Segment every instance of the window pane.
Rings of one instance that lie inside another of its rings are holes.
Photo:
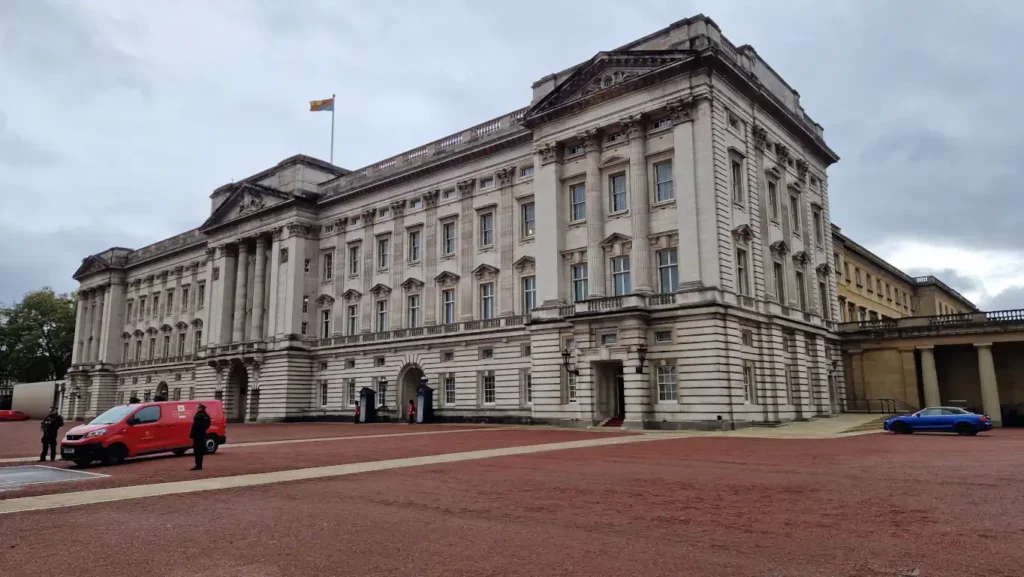
[[[534,235],[535,231],[534,229],[535,225],[534,203],[522,204],[521,211],[522,215],[521,232],[521,237],[529,237]]]
[[[674,196],[672,172],[672,163],[670,161],[661,163],[655,165],[656,201],[662,201],[670,199]]]
[[[571,194],[571,219],[574,221],[580,221],[586,219],[586,195],[585,184],[573,185],[570,190]]]
[[[624,174],[621,174],[610,177],[610,212],[616,212],[626,210],[627,206],[626,196],[626,178]]]

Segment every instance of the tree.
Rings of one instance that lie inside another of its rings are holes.
[[[41,290],[28,293],[22,301],[8,308],[0,308],[0,379],[16,382],[30,382],[63,379],[70,366],[74,341],[77,299],[67,294],[57,295],[48,286]]]

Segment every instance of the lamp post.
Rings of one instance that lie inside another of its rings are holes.
[[[578,376],[579,372],[578,368],[574,365],[571,365],[571,353],[568,347],[564,347],[561,354],[563,366],[567,373]]]
[[[642,343],[636,346],[636,351],[638,355],[639,364],[634,371],[638,374],[643,374],[645,362],[647,357],[648,347]]]

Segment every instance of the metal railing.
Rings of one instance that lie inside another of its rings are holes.
[[[919,409],[899,399],[885,398],[879,399],[846,399],[846,412],[866,413],[873,414],[891,415],[905,413],[913,413],[918,411]]]

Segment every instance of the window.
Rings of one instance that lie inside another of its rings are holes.
[[[523,344],[521,352],[521,356],[526,357],[527,357],[531,356],[532,352],[532,346],[529,344]]]
[[[455,251],[456,237],[455,222],[447,222],[442,224],[442,253],[445,255],[453,255]]]
[[[444,324],[451,324],[455,322],[455,289],[447,289],[442,291],[442,316]]]
[[[626,178],[625,174],[618,174],[609,177],[609,211],[613,213],[623,211],[627,209]]]
[[[617,335],[618,334],[614,333],[601,334],[601,346],[608,346],[617,344]]]
[[[872,275],[869,273],[865,273],[866,275],[866,284],[868,292],[874,292],[874,285],[872,281]]]
[[[443,190],[442,194],[442,198],[445,199],[449,199],[455,196],[455,188],[448,188]]]
[[[656,202],[666,201],[674,198],[673,178],[672,171],[672,161],[666,161],[654,165],[655,181],[655,198]]]
[[[496,400],[496,388],[495,377],[492,371],[483,375],[483,381],[482,385],[483,391],[483,400],[485,404],[494,404]]]
[[[585,220],[586,216],[586,189],[584,184],[578,184],[570,187],[571,211],[571,221],[576,222]]]
[[[826,282],[822,281],[819,281],[819,297],[821,300],[821,309],[822,315],[826,320],[830,320],[831,311],[829,295]]]
[[[613,289],[616,296],[626,295],[631,293],[630,271],[630,261],[629,256],[619,256],[611,259],[612,263]]]
[[[325,251],[324,256],[324,280],[329,281],[334,278],[334,254]]]
[[[134,414],[131,423],[135,425],[155,423],[160,420],[161,410],[159,405],[144,407]],[[150,391],[146,391],[144,396],[148,402]]]
[[[887,283],[885,285],[885,293],[887,300],[892,301],[891,287],[892,286]]]
[[[672,333],[669,329],[669,331],[659,331],[655,333],[655,341],[658,343],[670,343],[672,340]]]
[[[377,210],[378,219],[383,220],[388,217],[389,213],[389,209],[387,208],[381,208]]]
[[[148,359],[152,359],[156,358],[156,337],[150,338]]]
[[[408,328],[415,328],[420,326],[420,295],[409,295],[407,300],[408,318]]]
[[[522,296],[523,300],[522,305],[522,312],[525,313],[529,312],[537,308],[536,293],[536,277],[531,276],[521,278],[522,286]]]
[[[143,341],[140,339],[136,341],[135,354],[134,360],[138,362],[141,358],[141,355],[143,347]]]
[[[130,348],[130,342],[125,342],[123,347],[122,362],[124,363],[129,362]]]
[[[181,387],[177,387],[173,389],[173,393],[172,400],[177,401],[181,400]]]
[[[583,154],[585,153],[585,146],[582,144],[577,144],[570,147],[568,152],[568,156],[573,156]]]
[[[741,341],[742,345],[747,346],[753,346],[753,332],[749,330],[741,330]]]
[[[376,330],[379,332],[386,331],[388,327],[387,321],[388,313],[388,300],[378,300],[376,303]]]
[[[353,335],[357,333],[358,329],[358,305],[349,305],[347,308],[347,331],[348,335]]]
[[[170,356],[170,349],[171,339],[170,335],[165,335],[163,340],[162,357],[166,358]]]
[[[535,233],[535,206],[533,202],[521,204],[521,238],[526,238],[533,237]]]
[[[382,238],[377,240],[377,269],[387,269],[389,265],[389,238]]]
[[[354,369],[355,367],[355,360],[353,359],[347,359],[345,362],[345,368],[348,369]]]
[[[193,346],[194,352],[198,352],[202,342],[202,330],[194,330],[194,339]]]
[[[202,309],[204,305],[205,301],[205,284],[199,284],[197,288],[197,293],[196,302],[197,300],[196,309]]]
[[[301,325],[301,335],[306,335],[308,331],[308,322],[302,322]]]
[[[159,302],[159,295],[153,295],[152,302],[152,314],[155,318],[159,315],[160,311]]]
[[[532,375],[530,371],[526,371],[524,374],[524,383],[525,399],[527,404],[532,404],[533,400],[532,379]]]
[[[144,318],[145,316],[146,304],[146,297],[142,296],[139,300],[139,319],[140,323]]]
[[[779,209],[778,186],[774,180],[768,180],[767,185],[768,201],[770,218],[774,220],[779,220]]]
[[[493,187],[494,185],[494,177],[488,177],[480,179],[480,187],[481,189]]]
[[[793,370],[791,365],[784,365],[784,378],[785,384],[786,404],[793,404]]]
[[[793,234],[799,235],[801,230],[800,223],[801,218],[800,214],[799,197],[796,195],[790,195],[790,205],[792,213],[792,224]]]
[[[666,118],[659,119],[653,122],[652,129],[656,129],[665,128],[671,126],[671,119],[666,117]]]
[[[310,270],[310,259],[304,259],[304,272],[309,272]]]
[[[331,336],[331,311],[329,309],[321,311],[321,338],[326,339]]]
[[[307,296],[303,296],[302,305],[302,313],[305,314],[308,312],[309,297]]]
[[[386,396],[387,380],[382,378],[377,381],[376,386],[376,402],[380,408],[386,405]]]
[[[742,205],[744,201],[742,171],[742,161],[734,157],[731,161],[731,177],[732,197],[734,202]]]
[[[775,285],[775,290],[777,299],[780,304],[786,304],[786,298],[784,268],[784,264],[776,260],[773,264],[773,273]]]
[[[747,254],[745,250],[738,248],[736,251],[736,263],[737,285],[737,290],[740,295],[749,296],[749,280],[748,273]]]
[[[346,395],[347,405],[353,406],[357,404],[356,391],[356,385],[354,379],[348,379],[346,385]]]
[[[328,381],[324,380],[320,382],[320,391],[319,398],[321,406],[326,406],[328,403]]]
[[[494,220],[493,213],[488,212],[480,215],[480,247],[489,247],[494,245]]]
[[[756,403],[756,387],[754,375],[754,366],[752,361],[743,361],[743,373],[744,401],[747,403]]]
[[[442,361],[445,362],[452,362],[454,359],[454,352],[452,351],[443,351],[441,357],[442,355]]]
[[[130,323],[133,319],[133,302],[129,301],[126,307],[126,324]]]
[[[377,356],[379,357],[375,357],[375,366],[377,367],[381,367],[385,366],[386,361],[384,356]]]
[[[417,198],[410,201],[410,208],[412,209],[421,208],[422,206],[422,199],[418,198]]]
[[[882,292],[882,288],[883,284],[882,280],[876,277],[876,291],[879,296],[879,298],[881,298]]]
[[[523,177],[530,176],[534,174],[534,168],[531,164],[530,166],[525,166],[521,168],[520,172],[520,176]]]
[[[184,356],[186,353],[186,347],[187,335],[184,331],[179,334],[178,351],[178,356]]]
[[[408,257],[410,262],[418,262],[421,258],[421,230],[409,231],[409,253]]]
[[[181,311],[187,311],[188,307],[190,287],[187,286],[182,287],[181,300]]]
[[[174,299],[174,293],[173,289],[167,291],[166,306],[166,315],[170,315],[173,313]]]
[[[569,373],[567,377],[567,398],[570,403],[574,403],[578,401],[577,394],[577,377],[575,374]]]
[[[492,348],[485,348],[480,350],[480,358],[484,360],[494,359],[494,353]]]
[[[679,287],[678,278],[677,253],[674,249],[657,251],[657,256],[659,280],[660,292],[666,294],[674,292]]]
[[[586,263],[572,265],[571,270],[571,274],[573,293],[573,302],[581,302],[587,299],[588,285],[588,268]]]
[[[456,400],[456,386],[454,374],[449,373],[444,376],[443,384],[444,400],[444,404],[449,405],[455,404]]]
[[[797,270],[795,272],[796,284],[796,288],[798,292],[798,301],[800,310],[807,310],[805,277],[803,271]]]
[[[863,285],[861,277],[861,271],[859,268],[855,267],[855,281],[857,286],[859,287],[863,287]]]
[[[349,259],[349,274],[354,276],[359,274],[359,267],[360,249],[359,245],[354,245],[349,247],[348,253]]]
[[[657,372],[658,402],[677,401],[677,382],[676,367],[673,365],[657,365]]]
[[[480,285],[480,319],[490,319],[494,318],[494,283],[484,283]]]
[[[814,207],[812,213],[814,228],[815,241],[818,246],[823,246],[824,242],[824,235],[822,217],[822,213],[820,208]]]

